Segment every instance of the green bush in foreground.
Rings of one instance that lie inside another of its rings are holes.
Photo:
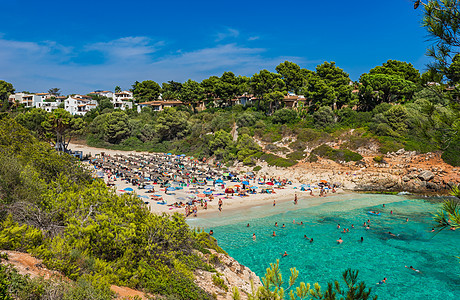
[[[359,154],[355,152],[351,151],[347,149],[335,149],[325,144],[324,144],[312,150],[312,153],[318,156],[332,160],[337,162],[339,161],[343,161],[347,162],[352,161],[358,161],[364,158]]]
[[[223,252],[214,239],[204,232],[196,232],[190,229],[181,215],[157,215],[150,213],[141,200],[133,195],[117,196],[113,190],[107,188],[102,180],[90,180],[90,175],[70,156],[58,153],[48,145],[39,142],[26,130],[14,121],[5,118],[0,121],[0,191],[0,248],[28,252],[41,259],[48,268],[60,271],[80,288],[68,292],[70,299],[111,299],[106,296],[111,284],[127,286],[155,294],[174,297],[178,299],[210,299],[210,295],[195,284],[193,272],[197,269],[216,271],[197,255],[196,251],[206,252],[208,247]],[[44,289],[40,284],[37,293],[41,295]],[[63,296],[58,299],[67,299]]]
[[[303,299],[336,300],[340,299],[359,300],[377,299],[377,296],[371,297],[372,288],[366,288],[365,282],[358,282],[358,277],[359,271],[350,269],[345,270],[342,274],[343,281],[345,282],[346,288],[341,288],[338,280],[333,283],[329,282],[326,290],[322,291],[321,286],[317,283],[314,284],[312,289],[309,283],[300,282],[298,286],[294,288],[296,282],[299,274],[295,267],[290,269],[291,274],[288,282],[283,282],[281,271],[279,267],[279,259],[275,264],[271,263],[269,268],[266,269],[265,275],[261,280],[263,285],[256,290],[251,280],[252,293],[247,297],[252,300],[263,300],[268,299],[285,300],[285,291],[289,291],[288,295],[290,300]],[[240,295],[238,289],[233,288],[233,299],[240,299]]]

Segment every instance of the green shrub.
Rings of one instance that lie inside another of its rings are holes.
[[[318,157],[313,153],[310,153],[309,158],[308,156],[308,160],[310,163],[318,161]]]
[[[228,287],[225,283],[223,279],[218,276],[220,275],[213,274],[212,276],[212,280],[214,285],[221,288],[227,292],[228,291]]]
[[[272,116],[272,120],[274,124],[282,124],[291,123],[295,122],[298,116],[296,111],[290,109],[284,108],[286,109],[281,109],[276,111]]]
[[[260,166],[255,166],[253,169],[254,172],[257,172],[261,170],[263,168]]]
[[[395,152],[400,149],[404,148],[404,145],[396,140],[388,137],[381,137],[379,138],[380,146],[379,151],[384,154],[391,152]]]
[[[294,165],[298,163],[297,162],[291,159],[285,159],[283,158],[273,154],[269,154],[265,153],[260,158],[261,160],[266,161],[268,165],[272,166],[285,167],[289,167]]]
[[[305,157],[305,153],[302,151],[297,151],[287,154],[287,157],[294,160],[301,160]]]
[[[382,163],[383,161],[383,157],[381,156],[375,156],[373,159],[374,161],[378,163]]]
[[[446,149],[441,156],[444,162],[456,167],[460,166],[460,139],[455,139],[457,140],[452,141]]]
[[[359,154],[355,152],[351,151],[347,149],[339,149],[339,150],[331,148],[331,147],[324,144],[312,150],[312,153],[321,157],[330,159],[337,162],[338,161],[343,161],[347,162],[352,161],[358,161],[362,159],[363,157]]]

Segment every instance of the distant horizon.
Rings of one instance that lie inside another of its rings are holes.
[[[32,1],[11,1],[4,4],[6,13],[0,35],[0,79],[12,83],[16,91],[45,92],[51,88],[60,88],[63,94],[86,94],[95,90],[114,90],[116,85],[127,91],[135,81],[154,80],[160,84],[171,80],[183,82],[190,78],[199,82],[214,75],[219,76],[226,71],[249,77],[263,69],[274,72],[277,65],[287,60],[311,70],[325,61],[332,61],[350,75],[351,80],[356,81],[360,75],[390,59],[411,63],[422,73],[430,59],[424,55],[429,44],[426,31],[420,26],[423,10],[414,10],[410,0],[386,3],[358,0],[351,5],[340,1],[330,1],[326,3],[307,3],[300,1],[283,5],[272,6],[260,1],[234,1],[231,7],[226,4],[203,0],[199,4],[180,1],[172,3],[153,3],[146,1],[131,1],[129,9],[105,0],[93,2],[82,0],[78,7],[52,0],[45,5]]]

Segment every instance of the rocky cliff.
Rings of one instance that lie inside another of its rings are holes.
[[[217,300],[231,300],[233,287],[237,287],[240,293],[241,299],[248,299],[247,295],[251,293],[251,280],[255,289],[261,286],[260,278],[248,268],[241,264],[231,257],[225,254],[219,253],[211,249],[211,254],[204,255],[198,252],[197,253],[202,256],[211,264],[215,267],[218,273],[209,272],[201,270],[195,271],[196,284],[209,293],[216,296]]]

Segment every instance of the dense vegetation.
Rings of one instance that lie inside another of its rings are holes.
[[[431,69],[421,75],[410,63],[390,60],[360,76],[359,82],[351,82],[348,74],[334,64],[326,62],[317,66],[315,71],[306,70],[291,62],[284,62],[276,67],[277,73],[262,70],[250,78],[237,76],[230,72],[224,73],[221,77],[213,76],[198,83],[190,80],[184,83],[171,81],[160,86],[152,81],[136,83],[132,86],[138,102],[156,99],[160,92],[165,99],[179,98],[184,102],[184,106],[157,111],[145,106],[139,114],[135,109],[125,111],[115,110],[108,99],[97,96],[100,106],[83,117],[74,117],[60,109],[48,114],[38,109],[32,109],[15,115],[16,120],[41,138],[50,141],[66,140],[65,136],[76,135],[86,140],[89,145],[117,149],[161,152],[184,153],[200,158],[213,156],[224,162],[239,161],[253,167],[260,158],[275,166],[289,166],[307,157],[308,152],[328,142],[341,141],[342,150],[312,152],[317,156],[346,161],[361,159],[353,151],[377,143],[382,154],[403,148],[420,152],[444,151],[442,157],[447,163],[456,166],[460,165],[458,153],[460,145],[460,114],[457,87],[460,77],[451,75],[445,76]],[[307,102],[299,102],[295,108],[285,108],[283,98],[288,91],[304,94]],[[232,99],[243,93],[250,93],[257,97],[253,102],[245,105],[232,105]],[[455,58],[447,73],[454,73],[459,58]],[[197,111],[196,107],[201,103],[209,107],[203,111]]]
[[[6,117],[0,120],[0,249],[26,251],[42,259],[49,268],[62,271],[64,275],[84,286],[89,286],[88,291],[95,291],[90,299],[111,299],[110,284],[124,285],[156,294],[173,295],[178,299],[206,299],[211,297],[193,283],[193,270],[198,268],[214,272],[214,268],[201,260],[194,251],[208,252],[207,247],[222,251],[208,234],[191,231],[181,215],[163,216],[151,214],[137,197],[128,195],[118,196],[100,180],[93,180],[85,170],[79,166],[79,162],[67,155],[61,155],[46,143],[37,141],[27,130],[10,118]]]

